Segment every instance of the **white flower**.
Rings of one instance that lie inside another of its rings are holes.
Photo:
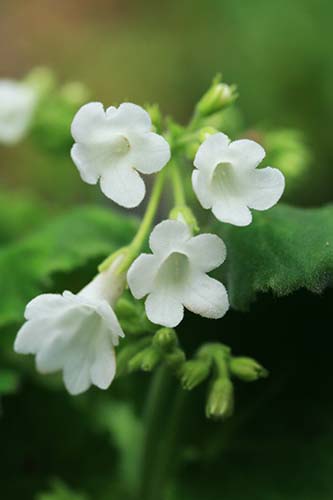
[[[96,184],[100,178],[101,191],[109,198],[120,205],[129,208],[137,206],[145,196],[145,184],[139,173],[150,174],[161,170],[170,159],[170,148],[166,140],[158,134],[151,132],[152,126],[149,114],[141,107],[131,103],[123,103],[118,108],[110,107],[105,111],[101,103],[94,102],[85,105],[77,112],[72,123],[71,131],[76,144],[72,147],[71,156],[80,173],[82,179],[89,184]]]
[[[102,389],[109,387],[115,375],[116,365],[114,348],[124,334],[112,307],[124,287],[124,278],[115,276],[112,269],[99,275],[79,293],[75,295],[68,291],[61,294],[42,294],[31,301],[26,307],[25,314],[26,322],[21,328],[17,335],[14,346],[15,351],[22,354],[36,354],[36,368],[42,373],[50,373],[63,370],[64,383],[69,393],[74,395],[84,392],[93,384]]]
[[[222,317],[229,308],[227,293],[224,286],[218,281],[206,275],[221,264],[226,258],[226,247],[220,238],[212,234],[203,234],[192,237],[188,226],[180,221],[168,220],[162,222],[155,227],[150,236],[150,248],[154,254],[141,254],[130,267],[127,276],[128,284],[133,295],[138,299],[148,295],[145,304],[147,317],[154,323],[169,327],[175,327],[182,321],[184,313],[184,306],[189,310],[202,316],[216,319]]]
[[[210,209],[218,220],[240,226],[245,226],[251,223],[252,215],[249,209],[265,210],[273,206],[280,198],[284,190],[285,183],[283,174],[277,169],[269,167],[261,169],[255,169],[265,156],[265,151],[259,144],[250,140],[238,140],[230,143],[229,137],[222,133],[217,133],[208,137],[198,149],[194,162],[196,168],[193,172],[192,179],[193,188],[203,208]]]
[[[10,80],[0,80],[0,143],[7,144],[12,144],[16,143],[24,137],[30,125],[37,100],[37,95],[35,91],[26,84]]]

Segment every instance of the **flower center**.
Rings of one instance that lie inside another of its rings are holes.
[[[110,145],[112,149],[113,152],[117,154],[125,154],[129,151],[130,147],[130,144],[128,140],[125,136],[121,135],[114,135],[110,140]]]
[[[214,170],[211,177],[211,186],[216,195],[220,195],[226,192],[234,191],[234,181],[233,168],[231,163],[226,162],[222,162],[217,165]]]
[[[179,252],[172,252],[166,259],[162,264],[156,277],[156,284],[163,284],[163,286],[174,287],[178,286],[185,281],[189,273],[190,266],[188,257],[184,254]]]

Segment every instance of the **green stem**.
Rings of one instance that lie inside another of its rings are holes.
[[[139,479],[140,482],[137,497],[138,500],[164,500],[166,492],[176,459],[175,448],[178,442],[179,421],[182,414],[184,398],[184,391],[178,386],[176,394],[170,394],[174,387],[175,381],[171,375],[167,366],[162,365],[155,374],[151,386],[147,401],[144,421],[145,429],[141,459],[141,469]]]
[[[179,167],[175,161],[172,165],[171,172],[171,176],[173,187],[174,201],[174,205],[177,206],[181,207],[182,206],[186,206],[186,201],[185,194],[180,172]]]
[[[108,257],[99,267],[100,272],[108,268],[119,254],[124,253],[124,257],[117,270],[119,274],[126,271],[133,261],[137,256],[141,249],[151,229],[152,224],[156,214],[166,176],[167,167],[164,167],[162,171],[157,175],[150,197],[145,213],[138,230],[134,238],[128,247],[119,250]]]

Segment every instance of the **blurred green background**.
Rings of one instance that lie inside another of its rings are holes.
[[[194,105],[209,85],[215,73],[222,72],[225,80],[238,86],[246,130],[289,128],[300,129],[311,155],[311,163],[305,177],[286,194],[285,200],[304,206],[320,205],[333,200],[333,163],[332,134],[333,112],[332,2],[328,0],[171,0],[167,2],[111,0],[0,0],[0,77],[23,77],[33,66],[50,66],[61,82],[75,80],[84,82],[91,91],[91,99],[110,105],[127,99],[137,103],[158,102],[164,112],[185,123],[190,116]],[[302,292],[278,301],[269,296],[260,299],[248,316],[230,311],[224,324],[216,323],[212,334],[215,339],[229,342],[235,352],[256,357],[272,371],[272,378],[258,384],[237,386],[236,417],[225,425],[207,422],[203,414],[204,387],[194,395],[183,433],[184,463],[178,488],[170,498],[180,500],[329,500],[333,498],[332,475],[332,364],[331,307],[333,296],[331,289],[321,298]],[[94,390],[81,398],[72,398],[33,371],[20,359],[26,378],[18,394],[4,398],[0,434],[2,462],[0,468],[0,494],[5,499],[35,499],[38,492],[49,487],[50,478],[59,477],[76,489],[85,489],[93,500],[114,500],[121,491],[114,478],[118,469],[129,465],[118,460],[127,445],[126,439],[135,440],[135,426],[121,404],[127,397],[139,415],[149,376],[137,375],[135,387],[131,378],[118,381],[113,387],[113,407],[105,407],[104,393]],[[96,189],[81,182],[67,152],[48,154],[27,141],[14,148],[0,147],[0,184],[9,190],[30,191],[58,207],[93,201],[110,204]],[[207,321],[194,319],[189,313],[179,332],[190,352],[198,345],[207,329]],[[2,342],[10,350],[17,326],[1,332]],[[93,275],[94,261],[90,268],[76,272],[80,282]],[[37,500],[77,500],[61,494]],[[57,275],[57,289],[61,289],[65,278]],[[115,430],[120,433],[118,443],[114,436]]]
[[[243,112],[246,127],[300,128],[313,158],[307,183],[293,193],[293,200],[300,204],[313,205],[332,199],[333,179],[331,138],[333,118],[333,70],[331,22],[333,7],[329,0],[250,0],[208,0],[204,2],[196,0],[157,2],[150,0],[141,1],[92,0],[28,0],[0,0],[0,76],[20,77],[36,65],[51,66],[61,81],[76,80],[84,82],[91,90],[91,98],[102,101],[107,105],[128,99],[138,103],[159,102],[163,111],[184,122],[189,118],[194,104],[207,87],[215,73],[222,71],[226,81],[238,84],[240,94],[239,105]],[[69,162],[65,163],[56,157],[53,162],[27,147],[19,150],[1,150],[1,178],[7,185],[29,187],[58,202],[60,197],[65,202],[90,199],[96,195],[96,191],[80,183],[76,172]]]

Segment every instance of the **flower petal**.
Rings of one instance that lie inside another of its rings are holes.
[[[91,385],[90,368],[90,364],[83,358],[78,357],[70,363],[66,364],[64,369],[63,376],[64,383],[66,388],[71,395],[77,395],[82,393],[86,391]]]
[[[285,187],[285,180],[283,175],[278,169],[267,167],[262,169],[258,169],[251,171],[247,180],[248,184],[248,190],[246,194],[246,202],[249,207],[259,210],[265,210],[276,204],[282,195]]]
[[[165,220],[158,224],[153,230],[150,236],[149,243],[151,250],[155,253],[161,256],[167,255],[172,250],[177,250],[177,246],[181,245],[187,241],[191,236],[189,228],[186,224],[180,221],[172,220]]]
[[[114,348],[107,335],[100,335],[100,338],[96,339],[96,343],[95,358],[92,364],[90,369],[91,379],[92,383],[101,389],[107,389],[110,385],[115,376],[116,370],[116,361]]]
[[[212,211],[215,217],[222,222],[233,224],[237,226],[246,226],[250,224],[252,220],[252,215],[248,207],[236,198],[229,197],[219,201],[213,204]]]
[[[131,147],[130,159],[132,166],[142,173],[145,174],[149,174],[160,171],[167,163],[170,159],[171,154],[168,142],[161,136],[155,133],[151,133],[139,134],[130,132],[128,136]]]
[[[184,306],[189,310],[204,317],[215,319],[221,318],[227,311],[229,307],[228,295],[225,288],[222,283],[210,277],[203,273],[195,273],[193,276],[184,294]]]
[[[114,165],[102,174],[100,182],[102,192],[109,198],[120,205],[127,208],[132,208],[138,206],[145,196],[145,185],[143,180],[139,174],[132,168],[124,164]]]
[[[146,295],[151,292],[153,286],[153,282],[156,276],[157,270],[158,272],[159,262],[155,255],[147,254],[141,254],[132,264],[129,269],[127,275],[127,279],[128,285],[133,295],[136,299],[140,299]]]
[[[21,354],[35,354],[42,346],[46,339],[45,320],[29,320],[21,327],[15,339],[14,346],[14,351]]]
[[[104,133],[107,128],[107,123],[105,111],[102,103],[98,102],[93,102],[86,104],[80,108],[74,117],[71,127],[71,134],[76,142],[93,143],[97,140],[100,135]]]
[[[27,320],[34,319],[34,317],[40,318],[41,317],[48,317],[53,314],[55,310],[59,311],[67,307],[68,304],[62,295],[58,294],[46,293],[48,294],[42,294],[36,297],[29,302],[26,307],[25,312],[25,317]]]
[[[221,265],[224,261],[226,257],[226,247],[221,238],[214,234],[201,234],[192,238],[185,244],[185,250],[192,264],[203,272],[209,272]]]
[[[153,323],[171,328],[175,327],[182,321],[184,314],[184,308],[180,301],[173,297],[167,290],[159,289],[150,294],[147,298],[145,304],[146,313],[149,320]]]
[[[101,154],[103,151],[103,147],[99,152],[95,147],[82,144],[74,144],[71,149],[71,157],[78,170],[83,181],[89,184],[96,184],[99,178],[102,171],[109,160],[105,157],[104,159]]]
[[[124,132],[128,130],[133,130],[137,132],[147,132],[151,130],[152,126],[151,119],[149,113],[139,106],[135,104],[131,103],[122,103],[118,108],[112,107],[108,108],[106,113],[108,122],[112,125],[112,128]]]
[[[233,164],[238,167],[243,169],[254,168],[264,159],[265,155],[265,151],[262,146],[254,141],[246,139],[243,139],[232,142],[229,147]]]
[[[212,207],[212,202],[213,198],[211,192],[208,182],[208,175],[201,171],[195,169],[192,174],[192,183],[193,189],[199,201],[203,208],[208,209]]]
[[[228,156],[228,146],[230,141],[227,135],[220,132],[215,134],[211,135],[202,143],[197,152],[194,160],[194,164],[197,168],[201,170],[205,170],[210,172],[217,164],[221,162],[226,161],[226,156]]]

